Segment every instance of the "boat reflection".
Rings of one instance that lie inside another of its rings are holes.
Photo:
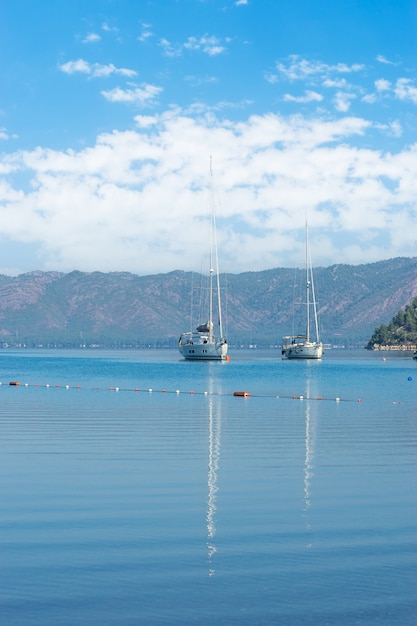
[[[311,366],[311,362],[306,362],[306,390],[304,403],[305,409],[305,446],[304,469],[303,504],[303,509],[305,516],[305,526],[306,530],[310,530],[310,522],[308,513],[312,503],[312,481],[314,474],[314,469],[315,451],[317,431],[317,412],[318,404],[315,400],[316,396],[312,390]],[[309,548],[313,545],[308,542],[307,547]]]
[[[221,441],[221,403],[220,398],[217,398],[210,394],[208,401],[209,410],[208,423],[208,493],[206,522],[207,526],[207,557],[209,569],[208,572],[210,577],[214,576],[215,572],[214,561],[214,556],[217,550],[215,545],[217,501],[218,487],[217,483],[219,466]]]

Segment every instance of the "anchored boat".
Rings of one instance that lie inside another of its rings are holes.
[[[216,231],[216,219],[214,203],[214,193],[212,160],[210,156],[210,240],[208,301],[207,321],[197,326],[195,330],[184,332],[180,335],[178,348],[183,357],[188,360],[226,360],[228,348],[227,341],[223,333],[219,270]],[[216,328],[214,327],[213,312],[216,308]]]
[[[313,274],[309,244],[308,229],[308,225],[306,220],[306,247],[305,260],[306,282],[306,329],[305,334],[284,336],[282,342],[282,357],[288,359],[321,359],[323,352],[323,346],[319,336],[317,313]],[[311,309],[313,310],[314,328],[314,335],[312,336],[310,328],[311,324]]]

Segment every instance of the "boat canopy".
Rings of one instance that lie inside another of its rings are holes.
[[[198,326],[197,326],[196,330],[199,332],[210,332],[211,329],[212,331],[213,325],[213,324],[208,321],[207,322]]]

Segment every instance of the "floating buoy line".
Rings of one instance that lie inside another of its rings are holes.
[[[258,398],[267,398],[288,399],[313,401],[357,402],[361,403],[362,399],[353,400],[351,399],[343,399],[339,397],[332,398],[319,396],[315,397],[300,395],[255,394],[250,393],[246,391],[221,392],[196,391],[192,390],[188,391],[146,388],[124,388],[115,386],[111,386],[107,388],[99,387],[83,387],[80,385],[60,385],[19,383],[19,381],[10,381],[8,385],[14,387],[54,388],[57,389],[82,389],[98,391],[104,391],[106,390],[114,392],[156,393],[182,395],[227,396],[240,397],[247,398],[251,397]],[[0,386],[4,385],[0,380]]]

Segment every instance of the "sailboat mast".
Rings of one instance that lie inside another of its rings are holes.
[[[218,262],[217,248],[217,244],[216,242],[215,247],[216,266],[217,288],[218,311],[219,319],[219,328],[220,338],[223,338],[222,314],[221,303],[220,284],[220,280]],[[216,239],[216,233],[215,235],[215,241]]]
[[[213,248],[214,226],[214,195],[213,182],[212,159],[210,154],[210,260],[209,283],[209,335],[211,339],[213,332],[213,270]]]
[[[310,286],[309,265],[308,260],[309,262],[309,253],[308,230],[308,225],[306,220],[305,230],[306,228],[306,250],[305,252],[306,256],[305,260],[306,274],[306,331],[306,341],[309,342],[310,340]]]
[[[320,340],[319,337],[318,319],[317,314],[317,306],[316,302],[314,282],[312,264],[310,250],[309,253],[309,262],[310,266],[311,284],[312,299],[313,303],[313,308],[315,328],[316,341],[318,344]]]
[[[315,340],[318,344],[319,340],[319,334],[318,325],[317,310],[315,292],[313,273],[310,248],[309,244],[308,231],[308,225],[306,220],[306,264],[308,276],[307,277],[307,287],[308,291],[307,304],[307,341],[310,341],[310,315],[309,310],[310,304],[309,299],[310,291],[311,289],[311,296],[312,300],[313,310],[315,329]]]

